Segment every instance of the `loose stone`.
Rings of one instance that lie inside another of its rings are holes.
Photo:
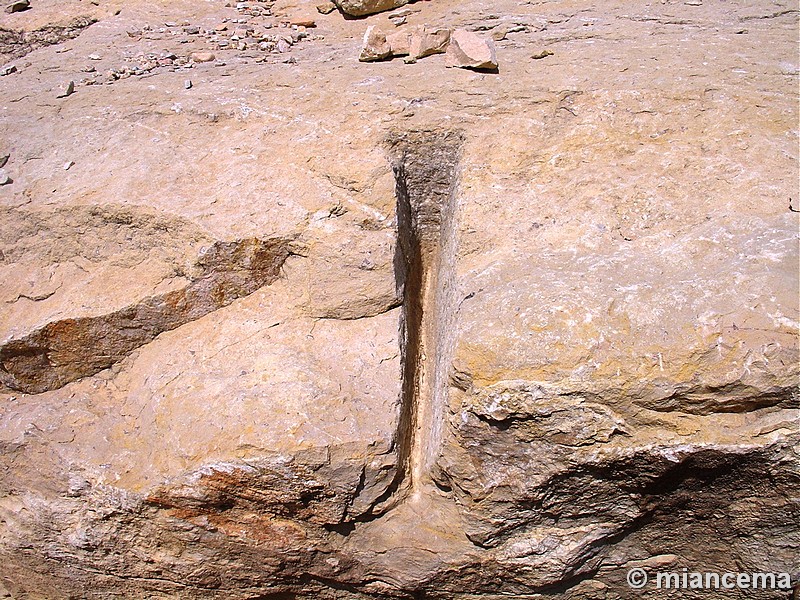
[[[209,52],[195,52],[190,55],[191,60],[197,63],[201,63],[210,62],[214,61],[216,57],[213,53]]]
[[[8,13],[22,12],[30,8],[30,0],[18,0],[13,2],[6,7],[5,12]]]
[[[492,70],[498,67],[495,49],[493,41],[484,39],[474,33],[461,29],[454,31],[450,37],[450,43],[447,49],[447,66],[473,69],[478,70]]]
[[[69,81],[66,85],[61,88],[57,96],[59,98],[67,97],[74,93],[75,87],[74,81]]]

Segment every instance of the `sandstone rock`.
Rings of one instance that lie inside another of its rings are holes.
[[[62,98],[67,97],[74,93],[75,87],[74,81],[70,81],[61,87],[57,95],[58,98]]]
[[[7,154],[0,153],[0,168],[1,168],[5,167],[10,157],[10,154],[6,153]]]
[[[411,54],[412,36],[412,31],[401,31],[385,35],[389,47],[391,56],[402,56]]]
[[[545,58],[554,54],[551,50],[545,50],[538,52],[531,55],[531,58],[535,60]]]
[[[501,41],[506,39],[509,30],[505,27],[498,27],[500,28],[493,29],[491,33],[491,39],[495,41]]]
[[[13,182],[12,180],[5,171],[4,169],[0,168],[0,186],[9,184]]]
[[[298,16],[291,19],[290,23],[295,26],[299,27],[312,28],[316,28],[316,21],[312,17],[308,16]]]
[[[369,26],[365,32],[359,57],[359,61],[366,62],[382,60],[390,57],[393,52],[387,38],[386,34],[375,28],[375,26]]]
[[[107,18],[113,9],[84,2],[42,2],[24,16],[25,36],[7,36],[20,72],[0,88],[3,124],[0,154],[13,151],[13,184],[0,188],[0,590],[20,599],[333,600],[555,598],[566,600],[717,598],[719,590],[630,590],[627,570],[796,572],[800,475],[796,114],[796,14],[786,2],[760,3],[546,2],[492,1],[418,2],[412,19],[461,29],[526,27],[504,46],[502,77],[357,62],[347,53],[367,25],[361,21],[325,17],[325,43],[304,42],[297,65],[260,64],[227,51],[225,69],[204,69],[202,93],[177,92],[188,73],[167,73],[157,57],[183,36],[184,20],[213,25],[233,15],[218,2],[117,0],[131,18]],[[46,96],[83,67],[92,51],[131,78],[56,102]],[[38,44],[20,60],[23,45],[85,10],[104,19],[64,44]],[[271,20],[239,14],[230,29],[266,31]],[[724,597],[777,600],[790,590],[747,589]],[[189,41],[185,55],[213,48],[210,34]],[[288,19],[298,2],[282,0],[273,9]],[[532,62],[531,55],[545,46],[559,58]],[[147,33],[140,40],[125,35],[133,20]],[[61,170],[65,157],[80,165],[80,173]]]
[[[474,33],[464,30],[454,30],[450,37],[450,42],[447,48],[447,66],[467,68],[479,70],[492,70],[498,67],[494,44],[491,39],[484,39]]]
[[[321,14],[327,15],[335,10],[337,5],[332,2],[324,2],[316,6],[317,11]]]
[[[450,41],[451,33],[449,29],[433,28],[426,26],[413,32],[411,39],[409,53],[413,58],[418,59],[435,54],[444,53],[446,50]]]
[[[191,60],[197,63],[201,63],[210,62],[216,60],[216,56],[210,52],[193,52],[190,56]]]
[[[30,0],[17,0],[6,6],[5,12],[12,13],[24,11],[30,8]]]
[[[339,9],[345,13],[352,16],[364,16],[393,9],[407,4],[408,0],[334,0]]]
[[[404,29],[404,30],[387,34],[370,26],[365,34],[360,55],[360,60],[365,62],[390,58],[396,56],[410,56],[413,61],[434,54],[445,52],[450,36],[450,31],[445,29],[424,27]]]

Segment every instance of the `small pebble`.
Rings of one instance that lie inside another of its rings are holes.
[[[193,86],[193,84],[191,80],[187,79],[184,83],[184,88],[187,89],[187,90],[192,88]]]
[[[70,169],[75,164],[74,161],[69,161],[64,164],[63,169],[66,171]]]
[[[10,65],[0,69],[0,76],[6,76],[13,73],[17,72],[17,67],[13,65]]]
[[[5,185],[12,183],[11,177],[10,179],[3,169],[0,169],[0,186]]]
[[[101,60],[101,57],[97,54],[93,54],[95,53],[88,55],[88,59],[91,60],[97,61]]]
[[[0,169],[4,167],[7,163],[10,157],[10,154],[6,154],[1,156],[0,157]]]

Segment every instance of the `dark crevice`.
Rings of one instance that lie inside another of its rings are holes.
[[[420,463],[426,450],[434,422],[420,423],[420,419],[431,421],[437,418],[430,406],[434,401],[432,391],[435,379],[433,371],[440,350],[437,303],[439,272],[442,268],[442,249],[452,247],[454,201],[458,166],[463,138],[462,133],[446,131],[414,131],[392,134],[388,140],[388,150],[395,178],[397,237],[394,260],[396,285],[403,300],[400,328],[402,382],[399,417],[394,450],[398,457],[398,469],[392,481],[381,496],[376,499],[371,509],[358,517],[358,521],[371,521],[401,500],[409,489],[418,484],[416,480],[425,469]]]
[[[431,413],[421,404],[433,402],[430,387],[433,375],[432,370],[439,347],[436,305],[438,269],[445,237],[452,234],[445,225],[451,225],[458,163],[463,137],[457,132],[411,132],[392,136],[389,141],[396,186],[398,239],[396,248],[395,265],[398,286],[402,286],[403,306],[401,328],[402,374],[401,411],[398,428],[398,450],[401,478],[413,477],[407,485],[414,486],[419,473],[413,473],[412,462],[422,460],[421,456],[414,458],[413,453],[423,453],[425,441],[421,439],[430,423],[419,423],[421,415],[429,417]]]

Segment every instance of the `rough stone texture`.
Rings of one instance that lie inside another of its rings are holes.
[[[409,0],[334,0],[339,9],[346,14],[357,17],[369,15],[393,9],[407,4]]]
[[[186,599],[555,598],[590,600],[722,597],[720,591],[633,591],[624,583],[628,568],[800,573],[800,404],[798,394],[798,213],[798,120],[797,7],[787,2],[494,2],[442,0],[414,4],[406,26],[498,32],[499,74],[448,68],[441,54],[415,64],[356,61],[365,26],[385,23],[385,15],[350,21],[337,12],[315,17],[317,27],[299,45],[282,26],[314,6],[292,0],[266,4],[274,16],[256,16],[221,2],[111,0],[100,7],[76,0],[40,0],[29,10],[4,16],[1,51],[11,69],[0,85],[0,145],[9,182],[0,189],[0,588],[18,599],[182,598]],[[238,49],[238,41],[279,33],[294,60]],[[141,55],[156,65],[143,76],[104,77]],[[788,591],[731,590],[724,598],[786,599]],[[213,40],[226,17],[244,36],[226,47]],[[187,67],[177,60],[210,51],[218,60]],[[76,94],[55,98],[65,81],[74,81]]]
[[[359,61],[366,62],[377,61],[399,56],[411,56],[414,60],[446,52],[450,38],[450,30],[425,26],[419,27],[406,27],[397,32],[389,33],[383,32],[370,25],[365,32],[359,57]],[[469,66],[473,63],[478,64],[473,59]],[[496,58],[493,64],[496,66]]]
[[[361,50],[358,58],[362,62],[376,61],[386,59],[392,55],[392,46],[385,33],[375,28],[375,26],[369,26],[364,34]]]
[[[409,50],[409,54],[413,57],[417,59],[440,53],[444,53],[448,46],[451,34],[448,29],[437,28],[424,26],[424,27],[414,32],[411,38]]]
[[[482,70],[491,70],[498,68],[496,53],[493,41],[489,39],[484,39],[474,33],[464,30],[455,30],[450,37],[450,42],[447,48],[447,63],[449,67],[458,67]]]

